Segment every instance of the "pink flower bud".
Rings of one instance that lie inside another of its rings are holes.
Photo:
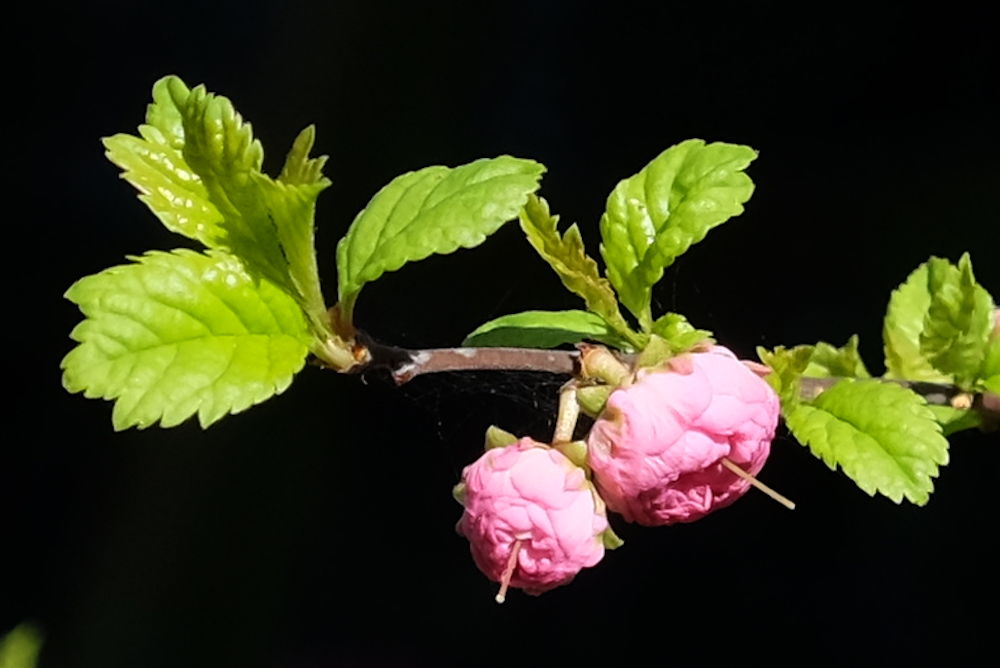
[[[604,555],[603,533],[608,527],[604,506],[587,480],[583,469],[573,464],[560,452],[525,437],[510,445],[488,450],[475,462],[464,469],[462,482],[455,490],[465,509],[456,529],[468,538],[475,563],[489,579],[500,582],[509,577],[510,586],[520,588],[531,594],[538,594],[569,582],[583,568],[595,565]]]
[[[717,346],[706,352],[681,355],[662,367],[640,370],[634,383],[613,392],[588,437],[588,460],[598,490],[611,510],[621,513],[627,520],[646,525],[661,525],[694,521],[716,509],[729,505],[747,491],[749,483],[726,468],[721,461],[726,458],[753,476],[759,472],[768,456],[779,413],[779,399],[771,388],[725,348]]]

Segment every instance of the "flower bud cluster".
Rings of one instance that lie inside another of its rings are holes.
[[[628,520],[652,527],[694,521],[735,501],[750,488],[749,476],[758,474],[767,458],[779,415],[779,401],[772,388],[726,348],[715,346],[704,352],[686,353],[658,366],[640,369],[612,392],[586,439],[586,460],[575,463],[559,449],[524,438],[490,450],[464,470],[456,495],[466,508],[457,528],[469,540],[474,561],[487,577],[502,584],[501,597],[508,585],[535,595],[568,582],[581,570],[600,562],[606,548],[620,542],[609,529],[605,506]]]

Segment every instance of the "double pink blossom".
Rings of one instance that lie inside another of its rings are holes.
[[[608,526],[604,505],[596,495],[584,472],[559,451],[526,437],[508,446],[487,450],[477,461],[466,467],[456,494],[466,508],[456,529],[468,538],[475,563],[490,579],[537,594],[567,583],[583,568],[593,566],[602,559],[605,550],[602,535]]]
[[[621,513],[627,520],[646,525],[659,525],[695,521],[713,510],[729,505],[747,491],[750,483],[725,466],[724,458],[753,476],[759,472],[768,456],[779,415],[779,400],[772,388],[726,349],[716,346],[708,352],[683,354],[662,367],[639,370],[634,383],[613,392],[588,437],[588,460],[597,487],[609,509]]]

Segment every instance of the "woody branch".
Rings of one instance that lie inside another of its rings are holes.
[[[412,350],[367,341],[366,346],[371,356],[370,361],[357,372],[385,371],[397,385],[402,385],[421,375],[442,372],[471,371],[535,371],[567,376],[579,373],[579,353],[575,351],[500,347],[492,348],[462,347]],[[1000,395],[993,393],[970,394],[953,385],[918,381],[888,380],[884,382],[891,382],[907,387],[923,397],[931,405],[951,406],[955,408],[973,410],[980,414],[985,425],[1000,425]],[[838,382],[841,378],[802,378],[800,392],[804,399],[812,399]],[[622,355],[621,360],[626,363],[632,361],[630,356]]]

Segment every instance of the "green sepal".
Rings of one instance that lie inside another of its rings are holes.
[[[487,450],[511,445],[515,443],[519,440],[515,435],[500,428],[494,425],[490,425],[487,430],[485,437],[485,449]]]
[[[658,335],[652,334],[646,346],[639,352],[634,364],[635,368],[643,368],[658,367],[675,355],[674,349],[670,342]]]
[[[406,263],[421,260],[435,254],[449,254],[461,248],[472,248],[480,244],[506,222],[515,218],[530,194],[538,188],[544,166],[536,162],[504,155],[490,159],[483,159],[457,167],[432,166],[399,176],[380,190],[357,216],[337,247],[337,259],[340,318],[349,325],[353,322],[354,305],[362,287],[387,272],[398,270]]]
[[[596,418],[601,414],[611,393],[617,388],[611,385],[602,384],[598,385],[581,386],[577,390],[577,401],[582,411],[591,418]]]
[[[714,343],[711,331],[697,329],[693,327],[684,316],[676,313],[668,312],[654,321],[651,328],[651,332],[666,340],[675,354],[686,352],[700,345],[707,343]]]
[[[587,445],[585,441],[579,440],[577,441],[571,441],[554,444],[552,447],[557,450],[565,456],[575,465],[583,469],[589,473],[589,468],[587,464]]]
[[[603,318],[589,311],[567,310],[563,311],[530,311],[502,316],[483,324],[467,336],[463,342],[463,346],[494,347],[552,348],[565,344],[574,344],[587,340],[598,341],[620,349],[630,345],[611,329]]]
[[[873,379],[844,379],[825,391],[810,403],[800,403],[786,415],[786,424],[794,436],[832,469],[838,466],[868,495],[880,493],[898,503],[904,498],[917,505],[925,505],[933,488],[932,478],[938,476],[938,466],[948,463],[948,444],[934,415],[923,398],[907,388]]]
[[[65,294],[87,317],[70,334],[79,343],[62,361],[64,387],[71,392],[84,392],[85,397],[115,400],[113,423],[116,431],[135,426],[143,429],[159,421],[162,427],[174,426],[197,413],[202,428],[231,413],[237,413],[284,391],[304,363],[312,339],[302,312],[289,295],[265,280],[254,280],[237,258],[215,250],[203,255],[186,249],[169,252],[150,252],[128,265],[113,267],[77,281]]]
[[[452,487],[452,495],[456,502],[457,502],[464,507],[467,494],[467,487],[464,482],[460,482]]]
[[[753,183],[743,171],[758,155],[749,147],[723,143],[705,144],[703,140],[692,139],[668,148],[636,174],[620,182],[608,198],[606,209],[600,223],[602,238],[601,252],[607,267],[607,275],[623,303],[637,318],[644,331],[649,331],[653,323],[650,308],[652,288],[662,277],[664,269],[670,265],[693,244],[702,240],[711,229],[743,211],[743,205],[753,193]]]
[[[624,545],[624,541],[616,534],[610,526],[601,534],[602,542],[606,550],[614,550]]]
[[[550,213],[548,203],[540,197],[531,194],[519,215],[520,224],[528,240],[542,258],[551,266],[567,289],[583,299],[589,311],[601,317],[614,332],[634,349],[642,348],[646,338],[631,329],[621,314],[614,291],[607,279],[601,277],[596,261],[587,254],[578,228],[574,223],[561,236],[558,230],[559,217]]]

